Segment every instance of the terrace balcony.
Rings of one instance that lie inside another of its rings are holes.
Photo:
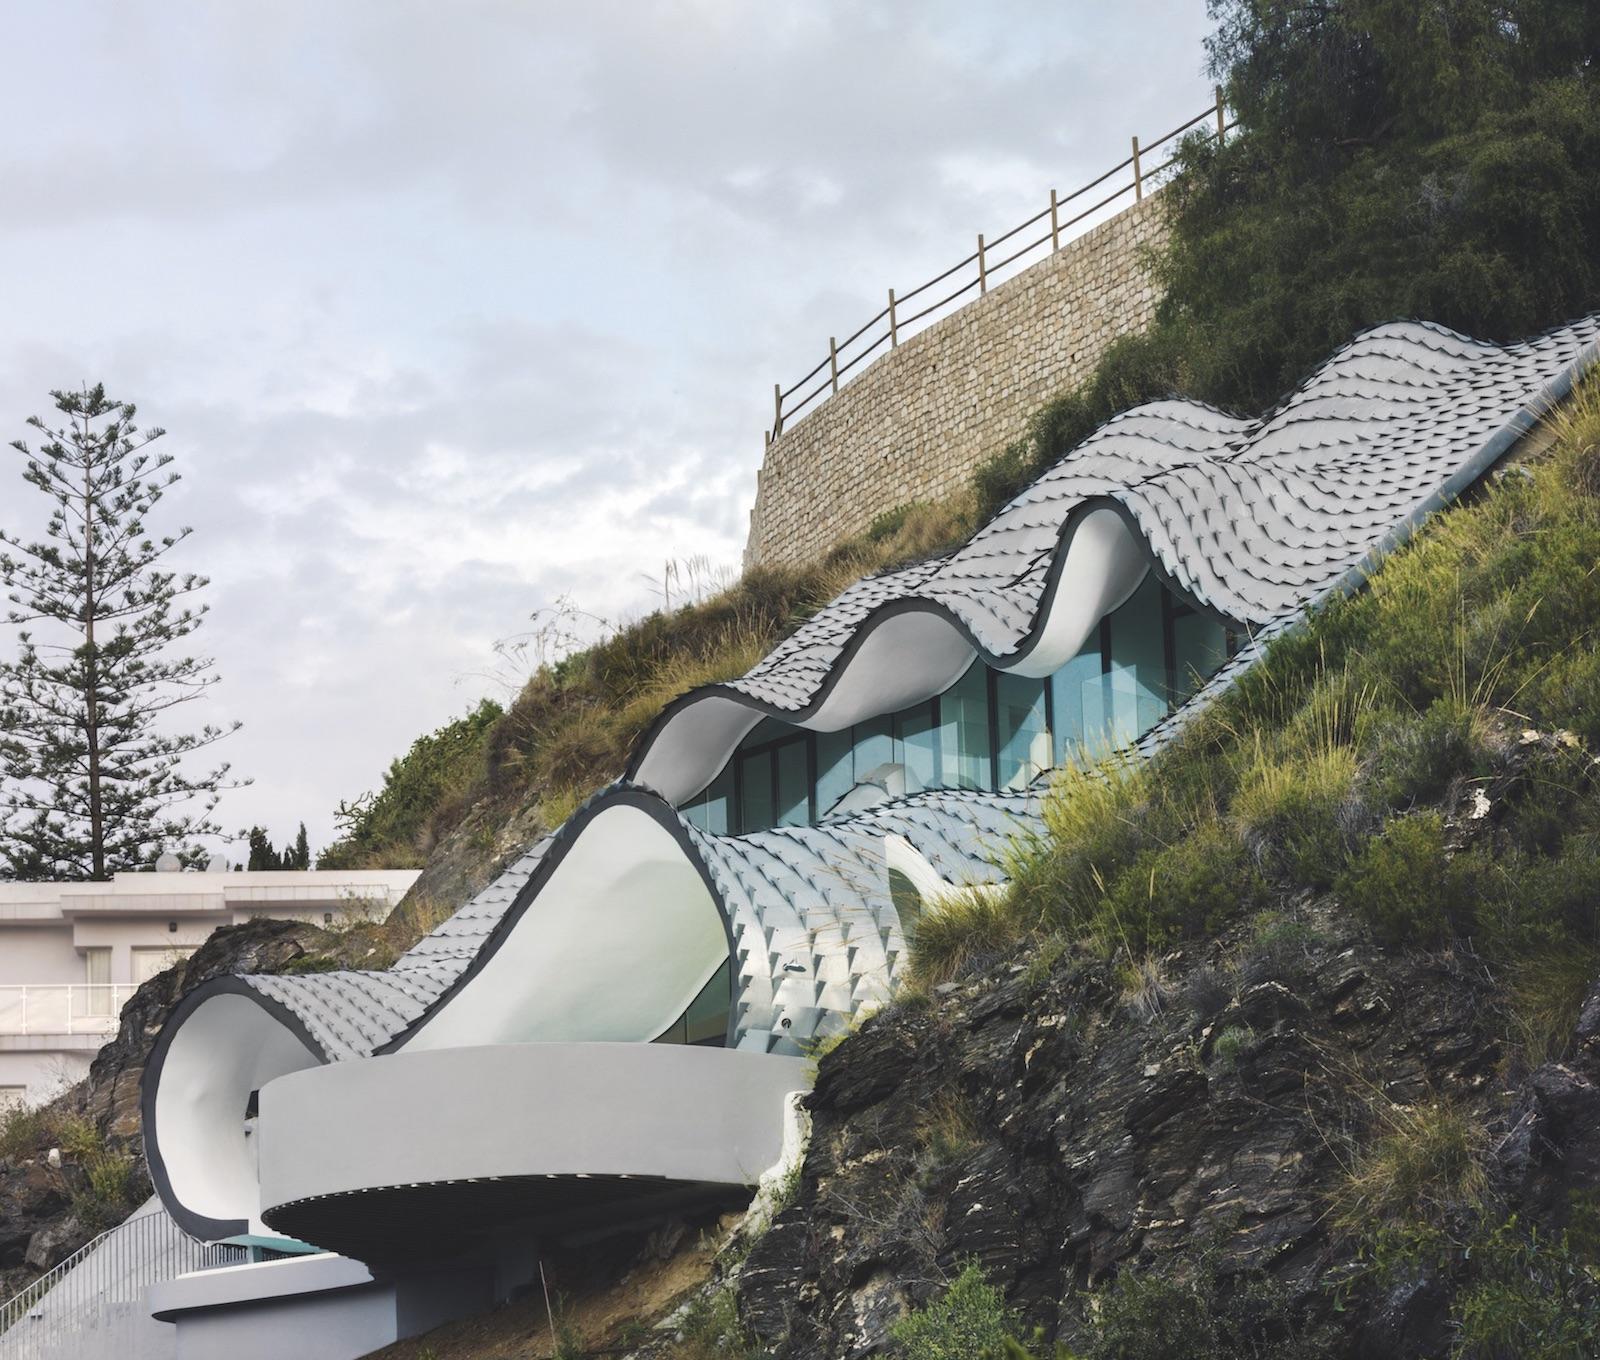
[[[0,985],[0,1039],[79,1037],[94,1041],[83,1046],[97,1047],[117,1031],[121,1008],[136,989],[135,984],[56,984]]]

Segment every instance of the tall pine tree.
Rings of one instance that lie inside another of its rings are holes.
[[[117,871],[147,866],[162,848],[195,849],[194,838],[221,832],[209,817],[227,780],[228,764],[191,774],[184,759],[237,729],[207,725],[186,734],[175,731],[174,710],[202,696],[217,679],[209,659],[169,655],[169,649],[199,628],[207,607],[188,602],[207,578],[165,569],[163,560],[192,530],[153,538],[144,522],[179,474],[167,470],[172,458],[146,451],[164,431],[138,429],[133,405],[112,400],[99,387],[51,392],[63,423],[55,429],[36,416],[28,422],[43,435],[37,453],[23,440],[12,444],[26,459],[23,478],[52,502],[43,540],[27,541],[0,528],[0,584],[7,592],[9,622],[20,629],[14,658],[0,661],[0,877],[102,879]]]

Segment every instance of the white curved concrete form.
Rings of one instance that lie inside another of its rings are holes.
[[[167,1191],[197,1218],[246,1220],[256,1230],[256,1128],[253,1114],[254,1094],[275,1077],[320,1063],[320,1055],[280,1020],[263,1010],[246,988],[215,989],[190,994],[195,1004],[179,1007],[167,1025],[173,1037],[162,1054],[165,1079],[154,1090],[153,1108],[146,1111],[146,1133],[152,1147],[157,1128],[164,1135],[159,1145]]]
[[[697,863],[664,823],[634,805],[602,805],[557,863],[536,900],[528,905],[525,924],[464,981],[452,1003],[410,1042],[413,1049],[570,1040],[651,1042],[689,1006],[729,957],[730,936],[720,908]]]
[[[692,826],[673,806],[704,788],[762,716],[831,732],[938,694],[979,658],[1030,681],[1054,671],[1150,572],[1193,605],[1250,630],[1254,638],[1187,701],[1136,741],[1138,752],[1157,750],[1320,597],[1359,585],[1375,560],[1490,468],[1595,358],[1598,317],[1519,345],[1496,348],[1417,322],[1380,327],[1344,348],[1270,418],[1248,423],[1187,402],[1155,402],[1110,421],[953,553],[853,585],[738,681],[697,690],[671,705],[634,754],[632,777],[600,793],[387,971],[217,979],[189,996],[159,1035],[144,1076],[143,1107],[151,1177],[174,1219],[197,1237],[226,1237],[264,1221],[316,1243],[369,1251],[408,1214],[461,1229],[566,1213],[599,1213],[635,1192],[632,1180],[697,1189],[761,1172],[747,1118],[782,1127],[770,1098],[793,1087],[787,1059],[892,995],[904,965],[907,923],[899,913],[959,888],[994,889],[1001,843],[1037,824],[1043,779],[1012,793],[938,789],[895,798],[870,789],[818,824],[722,836]],[[728,987],[726,1028],[703,1022]],[[672,1047],[722,1038],[732,1053]]]
[[[431,1246],[505,1223],[540,1225],[597,1209],[636,1211],[669,1195],[753,1186],[782,1151],[785,1100],[809,1085],[808,1063],[723,1049],[619,1043],[538,1043],[403,1053],[315,1069],[269,1084],[262,1092],[261,1190],[265,1220],[277,1230],[369,1260],[406,1254],[406,1221]],[[440,1195],[421,1187],[488,1186],[478,1212],[455,1221],[426,1222],[434,1202],[458,1206],[469,1192]]]

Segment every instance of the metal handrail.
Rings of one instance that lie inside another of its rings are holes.
[[[245,1263],[249,1253],[242,1247],[200,1242],[183,1232],[161,1207],[149,1202],[122,1224],[104,1232],[0,1306],[0,1360],[82,1360],[135,1354],[138,1329],[148,1322],[142,1297],[149,1286],[189,1272]]]
[[[782,433],[786,424],[838,391],[843,379],[887,343],[892,350],[912,330],[945,310],[976,288],[982,297],[998,279],[997,275],[1048,244],[1052,254],[1068,240],[1064,233],[1131,192],[1137,203],[1178,160],[1176,151],[1154,167],[1145,167],[1143,158],[1214,117],[1216,137],[1221,140],[1236,123],[1228,120],[1222,90],[1218,87],[1214,104],[1147,144],[1133,137],[1131,155],[1065,196],[1052,190],[1048,206],[995,238],[977,237],[978,249],[934,277],[907,291],[888,290],[888,305],[842,341],[830,336],[828,353],[811,370],[787,388],[774,384],[774,422],[766,437],[768,444]],[[976,276],[912,313],[902,314],[904,304],[976,264]],[[1063,221],[1061,210],[1130,168],[1132,178]],[[994,248],[1048,218],[1049,230],[1004,257],[993,259]],[[797,396],[822,374],[821,381]],[[846,353],[859,343],[855,353]]]
[[[137,989],[133,983],[81,984],[0,984],[0,1035],[65,1034],[110,1035],[116,1031],[121,1008]]]

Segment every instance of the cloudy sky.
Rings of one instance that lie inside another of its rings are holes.
[[[21,0],[4,8],[7,81],[0,85],[0,431],[16,438],[53,388],[98,380],[161,426],[184,479],[161,508],[167,525],[193,525],[182,564],[212,576],[203,642],[224,677],[196,718],[245,721],[225,753],[255,783],[224,801],[227,826],[262,822],[281,840],[303,817],[316,846],[328,841],[336,802],[377,785],[389,758],[493,689],[494,646],[562,595],[610,620],[646,611],[668,559],[739,560],[775,379],[787,384],[880,305],[886,285],[911,286],[967,253],[976,230],[997,233],[1126,154],[1129,134],[1157,135],[1205,105],[1203,0],[935,3],[686,0],[556,3]],[[28,530],[38,514],[13,454],[0,461],[0,527]]]

